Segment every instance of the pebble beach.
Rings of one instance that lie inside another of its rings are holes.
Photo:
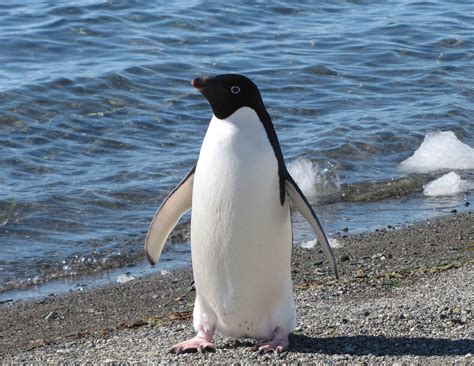
[[[27,301],[8,301],[0,304],[0,358],[3,364],[22,363],[173,363],[177,364],[248,363],[286,364],[291,363],[358,364],[393,364],[468,365],[474,362],[474,341],[472,308],[474,297],[474,268],[473,264],[474,216],[468,212],[400,227],[382,227],[373,232],[355,235],[341,235],[335,252],[341,276],[338,282],[334,280],[318,246],[306,249],[294,248],[292,269],[298,321],[297,329],[290,337],[290,351],[280,354],[257,354],[252,348],[257,344],[252,340],[233,340],[216,336],[216,352],[174,355],[168,349],[175,343],[193,335],[192,318],[194,291],[191,269],[179,270],[89,290]]]

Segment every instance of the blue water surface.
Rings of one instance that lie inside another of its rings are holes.
[[[412,176],[399,169],[399,163],[413,153],[429,131],[453,131],[461,142],[474,147],[474,4],[470,1],[236,1],[178,1],[112,0],[62,1],[4,0],[0,5],[0,287],[4,291],[67,276],[96,273],[104,269],[132,265],[142,260],[143,239],[150,219],[168,191],[179,181],[196,159],[211,113],[207,101],[189,86],[193,77],[231,72],[245,74],[257,83],[274,122],[287,162],[303,157],[318,165],[332,192],[367,190],[368,195],[330,195],[316,206],[331,235],[347,226],[356,231],[399,222],[409,222],[445,212],[463,204],[470,194],[449,198],[425,198],[420,193],[423,183],[436,176]],[[182,246],[167,245],[169,260],[190,255]],[[297,223],[295,237],[298,241],[312,235],[307,226]],[[186,221],[172,240],[177,243],[188,242]],[[406,191],[393,190],[393,186],[406,177],[411,180]],[[460,173],[472,177],[472,170]]]

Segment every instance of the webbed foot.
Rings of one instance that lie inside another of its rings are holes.
[[[256,346],[256,349],[260,355],[262,353],[273,352],[280,353],[284,352],[288,350],[289,343],[288,336],[282,329],[278,327],[275,331],[274,335],[272,339]]]
[[[173,346],[169,351],[177,354],[191,352],[204,352],[210,350],[215,350],[215,344],[201,337],[195,336],[195,337],[185,341],[179,343]]]
[[[179,343],[173,346],[169,351],[177,354],[191,352],[203,352],[213,350],[215,350],[215,346],[212,342],[213,337],[214,333],[214,329],[205,329],[200,327],[197,335],[190,339]]]

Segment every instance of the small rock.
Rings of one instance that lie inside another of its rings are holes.
[[[350,259],[351,258],[347,255],[342,255],[340,260],[342,261],[340,262],[349,261]]]
[[[38,346],[39,347],[48,345],[50,342],[46,339],[37,339],[33,341],[30,342],[35,346]]]
[[[355,272],[355,278],[364,278],[365,276],[364,271],[361,269]]]

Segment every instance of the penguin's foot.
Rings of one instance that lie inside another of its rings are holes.
[[[259,354],[263,353],[272,352],[281,353],[288,350],[289,342],[288,338],[288,334],[283,331],[279,326],[275,331],[274,335],[272,339],[259,345],[255,347]]]
[[[191,352],[203,352],[207,350],[214,350],[215,348],[214,343],[207,341],[207,340],[197,336],[186,341],[178,343],[171,348],[170,351],[177,354]]]
[[[212,342],[213,337],[214,333],[214,330],[210,330],[204,331],[206,330],[200,328],[196,336],[186,341],[181,342],[173,346],[170,350],[170,352],[178,354],[182,353],[195,352],[203,352],[213,350],[215,350],[215,346]]]

